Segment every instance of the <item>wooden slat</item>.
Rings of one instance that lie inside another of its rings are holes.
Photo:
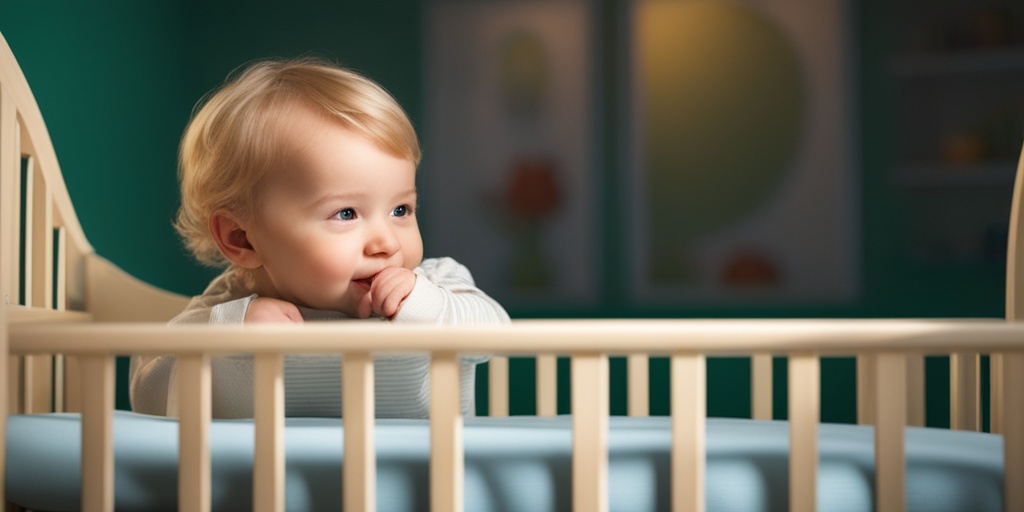
[[[80,364],[80,358],[77,356],[65,355],[64,359],[65,373],[65,393],[64,408],[66,412],[80,412],[82,409],[82,394],[81,387],[74,384],[80,381],[81,377]]]
[[[505,417],[509,415],[509,361],[507,357],[501,356],[492,356],[488,363],[488,393],[489,409],[488,414],[492,417]]]
[[[53,294],[53,207],[51,194],[42,172],[38,167],[38,160],[33,158],[27,163],[26,190],[26,200],[25,259],[24,263],[26,304],[38,308],[48,310],[54,307]],[[27,372],[26,388],[31,391],[26,393],[25,402],[28,412],[50,412],[54,410],[53,356],[49,355],[38,355],[25,358],[25,365]]]
[[[917,353],[910,353],[905,355],[906,363],[906,426],[925,427],[925,360],[923,354]]]
[[[53,356],[53,387],[54,391],[53,398],[53,408],[54,412],[66,412],[65,391],[65,355],[58,354]]]
[[[209,355],[178,355],[177,362],[179,377],[179,458],[178,483],[178,510],[183,511],[209,512],[211,508],[210,428],[211,416],[211,372]]]
[[[545,417],[557,415],[557,357],[552,354],[541,354],[536,357],[536,415]]]
[[[55,311],[67,311],[67,305],[67,237],[67,230],[62,226],[55,226],[53,235],[55,244],[54,273],[55,286],[54,307]],[[57,353],[54,357],[54,411],[61,412],[68,411],[69,400],[66,382],[76,382],[70,378],[66,356]]]
[[[627,357],[628,399],[627,407],[629,416],[638,417],[644,417],[649,415],[649,357],[645,354],[632,354]]]
[[[284,475],[284,400],[283,357],[279,352],[254,355],[254,408],[255,444],[253,492],[254,512],[285,512]]]
[[[575,353],[571,359],[571,379],[573,439],[572,472],[573,511],[578,512],[606,512],[608,508],[608,457],[609,373],[607,356],[599,353]]]
[[[958,352],[950,355],[950,429],[980,431],[980,355],[975,352]]]
[[[83,393],[82,406],[82,465],[81,469],[82,487],[82,510],[86,512],[112,512],[114,508],[113,437],[113,423],[115,372],[115,362],[113,357],[108,355],[90,355],[81,357],[81,386],[90,391]]]
[[[8,243],[7,249],[10,253],[14,272],[9,282],[9,288],[5,291],[7,303],[25,304],[21,295],[20,284],[20,277],[26,263],[22,258],[22,245],[20,233],[23,221],[22,210],[22,184],[21,162],[19,158],[14,176],[9,177],[9,182],[13,189],[9,195],[5,195],[4,198],[11,201],[11,210],[13,217],[13,232]],[[19,127],[19,142],[21,136]]]
[[[1021,484],[1024,480],[1024,400],[1005,400],[1003,413],[1004,449],[1003,511],[1010,512],[1024,510],[1024,488]],[[1024,387],[1024,352],[1007,352],[1002,355],[1004,396],[1018,396]]]
[[[705,449],[706,409],[706,358],[699,354],[678,354],[671,357],[671,413],[672,432],[671,499],[673,512],[703,512],[705,508],[705,481],[706,453]]]
[[[53,238],[56,245],[54,267],[53,271],[55,283],[54,309],[61,311],[67,310],[68,263],[67,238],[67,230],[61,226],[56,226],[54,230]]]
[[[816,510],[818,455],[818,424],[820,416],[820,362],[817,354],[802,353],[789,355],[788,386],[790,437],[789,494],[791,512],[810,512]]]
[[[31,197],[32,237],[31,252],[33,256],[33,265],[31,275],[31,293],[33,299],[30,304],[37,307],[50,309],[54,307],[53,292],[53,271],[54,267],[53,254],[53,231],[54,227],[52,195],[40,169],[36,168],[37,160],[30,166],[32,189]]]
[[[13,355],[9,355],[7,362],[7,385],[8,395],[7,400],[9,413],[15,414],[24,412],[23,391],[23,364],[25,357]]]
[[[1002,354],[996,353],[990,354],[990,432],[994,434],[1002,434],[1004,431],[1002,427],[1003,423],[1003,412],[1005,408],[1004,383],[1003,385],[1004,373],[1004,368]]]
[[[430,510],[434,512],[462,512],[464,508],[464,481],[463,420],[461,413],[460,394],[460,383],[457,358],[454,352],[437,352],[432,355],[430,374],[431,389],[430,424],[431,447],[430,452]]]
[[[875,358],[873,354],[860,354],[856,356],[856,381],[857,413],[857,423],[861,425],[873,425],[875,422],[875,393],[876,377]]]
[[[374,366],[372,357],[366,353],[345,353],[342,359],[342,400],[344,424],[344,450],[342,482],[344,511],[353,511],[372,512],[376,510],[376,458],[374,429],[375,419],[375,397]]]
[[[9,84],[0,82],[0,265],[0,302],[7,304],[17,303],[18,296],[17,291],[20,259],[17,247],[20,211],[18,206],[20,191],[18,180],[20,173],[20,129],[18,125],[14,101],[9,91]]]
[[[24,362],[26,370],[25,386],[32,391],[25,394],[26,413],[44,413],[53,411],[53,357],[48,355],[35,355],[33,356],[26,356]]]
[[[876,356],[876,400],[875,453],[876,469],[875,474],[876,510],[880,512],[902,512],[905,508],[905,493],[906,471],[904,439],[904,432],[907,418],[907,391],[906,360],[904,355],[897,353],[881,353]]]
[[[773,355],[769,353],[761,353],[751,356],[751,415],[752,419],[767,420],[773,419]]]

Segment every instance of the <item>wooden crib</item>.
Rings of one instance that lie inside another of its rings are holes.
[[[82,460],[81,507],[89,512],[114,510],[113,431],[115,356],[134,354],[177,354],[180,374],[179,510],[210,511],[210,356],[218,354],[252,352],[256,365],[254,500],[256,510],[284,510],[284,432],[283,352],[343,353],[344,510],[375,510],[375,455],[373,353],[424,352],[431,353],[430,510],[463,510],[463,450],[456,353],[483,353],[537,357],[538,415],[555,415],[556,356],[571,357],[572,459],[572,502],[574,511],[607,511],[608,357],[628,357],[630,416],[647,415],[648,357],[668,356],[671,368],[671,508],[676,511],[704,511],[706,359],[713,356],[752,357],[753,418],[771,418],[772,356],[788,358],[790,452],[788,500],[792,511],[815,510],[817,490],[820,357],[856,355],[859,422],[875,425],[875,491],[877,511],[904,510],[904,425],[923,425],[924,355],[951,355],[953,428],[979,429],[979,357],[991,355],[991,427],[1004,438],[1003,510],[1024,511],[1024,402],[1003,398],[1024,391],[1024,328],[1013,321],[1024,314],[1017,273],[1022,261],[1020,211],[1024,158],[1019,168],[1010,223],[1006,320],[575,320],[515,321],[509,326],[426,326],[343,324],[167,327],[164,322],[184,307],[185,298],[142,284],[93,252],[79,224],[38,107],[8,45],[0,38],[0,290],[7,304],[0,311],[0,387],[7,406],[0,418],[0,438],[5,438],[6,414],[81,411]],[[490,361],[489,401],[491,416],[508,415],[508,368],[505,356]],[[0,451],[0,481],[5,481],[5,455]]]

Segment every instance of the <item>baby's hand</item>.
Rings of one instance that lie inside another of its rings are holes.
[[[303,319],[297,307],[292,303],[278,299],[265,297],[257,297],[249,303],[244,319],[244,323],[280,323],[285,322],[302,323]]]
[[[408,269],[400,267],[389,267],[377,274],[373,280],[370,292],[372,311],[385,318],[390,319],[398,313],[404,301],[412,291],[416,281],[416,276],[414,272]]]

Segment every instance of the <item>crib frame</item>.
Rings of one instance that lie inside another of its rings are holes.
[[[785,355],[789,364],[790,500],[792,511],[815,510],[818,444],[820,357],[857,355],[858,422],[875,425],[877,510],[903,511],[905,499],[904,425],[923,425],[923,357],[930,354],[951,354],[952,428],[979,429],[979,357],[991,355],[992,430],[1004,435],[1004,511],[1024,510],[1024,491],[1012,482],[1024,481],[1024,403],[1002,400],[1009,390],[1024,390],[1024,326],[1016,322],[1024,312],[1017,275],[1021,257],[1020,209],[1024,154],[1018,167],[1010,224],[1005,319],[929,320],[904,319],[822,320],[519,320],[508,326],[427,326],[344,324],[167,327],[164,322],[184,307],[186,299],[140,282],[94,253],[77,219],[39,109],[6,41],[0,35],[0,290],[5,302],[0,313],[0,438],[6,438],[6,413],[82,412],[82,510],[113,511],[114,356],[133,354],[175,354],[179,357],[180,407],[179,510],[210,511],[210,356],[248,351],[255,357],[255,421],[254,502],[256,511],[284,511],[284,426],[283,353],[332,352],[343,353],[344,510],[375,510],[373,354],[411,351],[431,354],[431,511],[462,511],[463,459],[456,353],[502,353],[490,362],[490,415],[508,415],[508,356],[537,357],[538,415],[555,415],[556,357],[571,357],[573,433],[573,506],[576,511],[607,511],[608,357],[626,356],[629,378],[629,415],[647,415],[649,356],[668,356],[671,368],[672,510],[703,511],[707,357],[751,357],[753,418],[771,419],[772,357]],[[5,445],[0,445],[0,481],[5,481]]]

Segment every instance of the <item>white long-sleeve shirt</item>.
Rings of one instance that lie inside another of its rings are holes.
[[[476,287],[469,270],[451,258],[425,259],[415,271],[417,278],[415,286],[392,321],[443,324],[504,323],[509,321],[508,315],[500,305]],[[337,417],[341,415],[341,356],[333,354],[286,354],[284,362],[285,384],[285,412],[287,416],[324,416]],[[427,418],[429,411],[429,356],[424,354],[374,356],[375,388],[376,417]],[[186,310],[172,320],[170,324],[238,324],[243,322],[247,306],[256,296],[245,280],[231,272],[226,272],[211,282],[202,295],[193,298]],[[132,356],[130,370],[130,397],[133,410],[144,413],[177,416],[175,356]],[[215,418],[244,418],[253,416],[253,367],[251,353],[211,357],[212,389],[212,413]],[[487,356],[459,356],[461,403],[463,415],[472,415],[476,365],[487,360]],[[299,308],[305,321],[357,320],[338,312]],[[381,317],[361,321],[384,321]]]

